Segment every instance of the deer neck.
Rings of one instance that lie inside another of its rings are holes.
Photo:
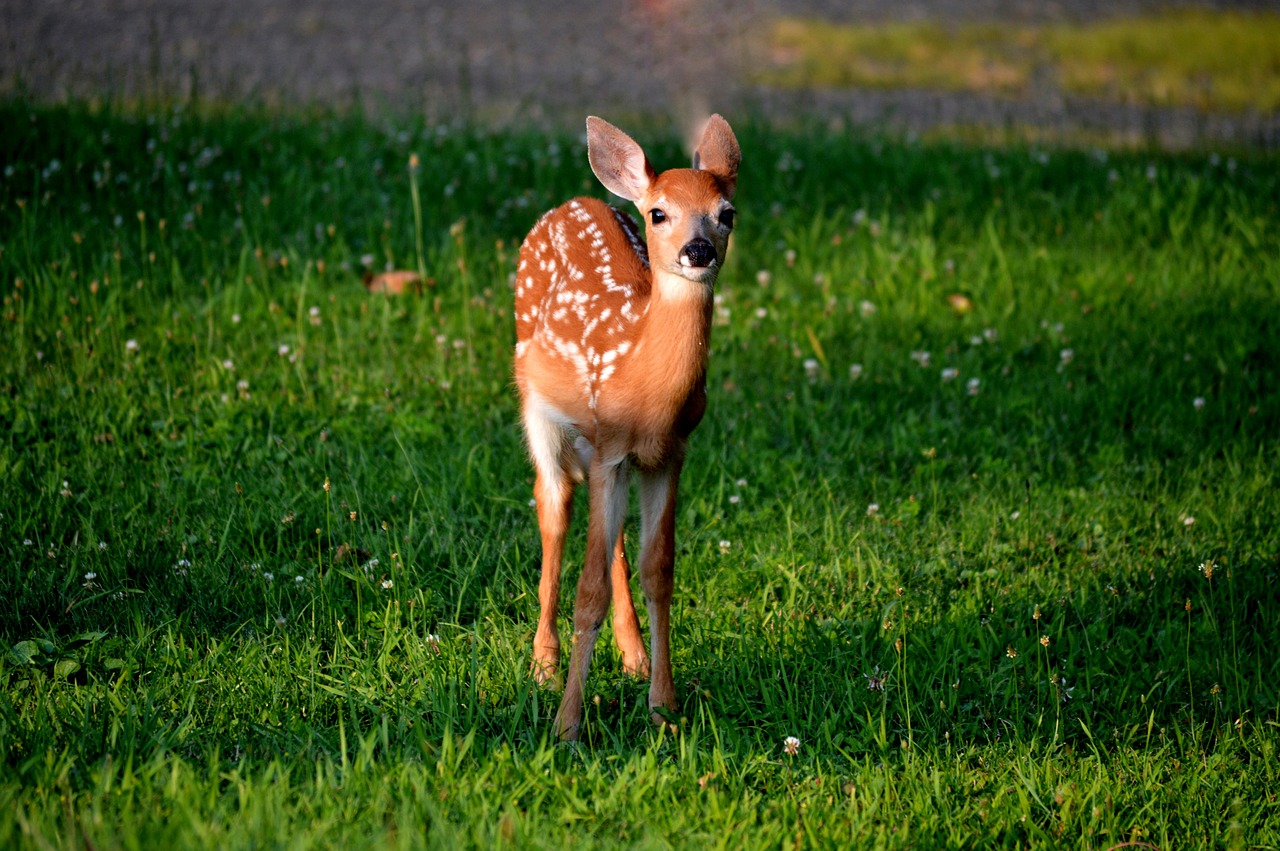
[[[682,404],[695,389],[703,386],[705,380],[713,303],[713,284],[693,282],[672,273],[654,270],[649,300],[645,311],[635,365],[648,374],[660,379],[666,387],[671,402]]]

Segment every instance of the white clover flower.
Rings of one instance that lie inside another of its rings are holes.
[[[286,619],[282,614],[278,614],[275,619],[275,622],[278,627],[284,627],[287,623]]]
[[[393,586],[393,580],[389,579],[383,579],[380,584],[383,590],[390,590]]]
[[[263,572],[262,577],[268,582],[272,582],[274,579],[274,573],[267,571],[269,572]]]
[[[1074,357],[1074,351],[1070,348],[1064,348],[1059,352],[1060,359],[1060,363],[1064,366],[1071,363]]]
[[[764,269],[760,269],[756,274],[756,280],[759,286],[766,287],[771,283],[771,271]]]
[[[863,299],[859,305],[859,311],[861,316],[865,318],[874,315],[877,311],[877,306],[869,300]]]
[[[975,396],[979,394],[980,390],[980,379],[976,378],[970,378],[966,384],[966,388],[968,395]]]
[[[946,367],[941,372],[941,378],[943,382],[951,382],[959,376],[959,372],[958,369],[951,367]]]
[[[1193,406],[1196,411],[1200,411],[1205,407],[1206,401],[1203,397],[1195,397],[1193,400]]]
[[[278,355],[282,357],[287,356],[290,352],[290,348],[288,344],[281,344],[278,348]]]
[[[241,315],[237,313],[233,313],[231,318],[232,324],[239,324],[241,321]]]
[[[729,496],[729,503],[732,505],[736,505],[740,503],[741,497],[737,494]]]
[[[783,744],[785,753],[788,755],[793,756],[797,755],[801,744],[799,738],[792,736],[787,736],[784,740]]]
[[[234,362],[230,359],[225,359],[222,363],[223,368],[227,371],[231,372],[235,370],[235,366]]]
[[[139,352],[140,347],[136,339],[130,339],[126,340],[125,346],[126,352],[131,354]]]
[[[878,514],[880,510],[880,507],[878,503],[873,502],[868,504],[866,511],[867,516],[874,516]]]
[[[724,554],[728,553],[730,550],[732,545],[730,541],[726,540],[719,540],[719,548],[721,553]]]
[[[305,582],[305,577],[301,575],[295,575],[295,584],[301,584]]]
[[[819,374],[820,364],[816,359],[810,358],[804,360],[803,365],[807,378],[811,383],[815,382]]]
[[[928,351],[920,350],[913,350],[910,354],[910,358],[922,367],[928,367],[930,364],[931,356]]]

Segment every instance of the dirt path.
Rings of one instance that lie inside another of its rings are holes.
[[[906,0],[898,5],[866,0],[635,0],[628,2],[473,0],[463,3],[402,0],[220,0],[204,3],[170,0],[0,0],[0,95],[22,90],[42,99],[149,96],[255,100],[266,105],[313,102],[421,111],[434,120],[465,118],[577,126],[586,111],[659,115],[681,121],[708,110],[759,110],[774,118],[816,114],[866,125],[924,132],[941,125],[1039,129],[1053,135],[1103,135],[1175,146],[1222,143],[1280,146],[1280,117],[1206,116],[1191,110],[1163,110],[1100,104],[1043,92],[1025,100],[928,92],[776,92],[750,85],[750,70],[763,60],[750,23],[781,12],[864,20],[884,17],[886,8],[905,18],[1037,20],[1140,11],[1156,5],[1148,0]],[[1263,7],[1265,0],[1234,0],[1205,5]]]

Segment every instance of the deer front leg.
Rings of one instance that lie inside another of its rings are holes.
[[[566,474],[544,473],[539,471],[535,485],[535,496],[542,542],[542,561],[539,588],[540,615],[534,640],[533,675],[539,683],[554,682],[559,668],[560,643],[557,626],[558,606],[564,543],[571,516],[574,487],[572,482]]]
[[[585,564],[578,585],[574,611],[574,634],[564,694],[554,724],[557,733],[562,740],[576,740],[580,732],[585,686],[594,647],[611,599],[609,568],[614,546],[618,540],[626,512],[627,490],[627,469],[625,460],[611,463],[602,462],[598,456],[593,460],[590,476],[590,516]]]
[[[630,567],[625,554],[623,535],[620,534],[615,548],[611,570],[613,610],[613,625],[615,640],[623,658],[623,668],[626,673],[643,678],[649,675],[649,661],[640,633],[630,586]]]
[[[666,467],[642,473],[640,479],[642,537],[640,577],[649,613],[651,660],[651,680],[649,702],[652,722],[661,726],[666,720],[658,709],[673,713],[677,707],[670,655],[670,609],[673,591],[675,543],[674,538],[677,491],[682,459],[676,459]]]

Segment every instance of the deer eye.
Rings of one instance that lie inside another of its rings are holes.
[[[728,208],[720,213],[719,220],[720,224],[726,228],[731,229],[734,227],[736,212],[733,208]]]
[[[665,222],[667,218],[665,212],[658,208],[654,208],[649,213],[651,224],[659,224]]]

